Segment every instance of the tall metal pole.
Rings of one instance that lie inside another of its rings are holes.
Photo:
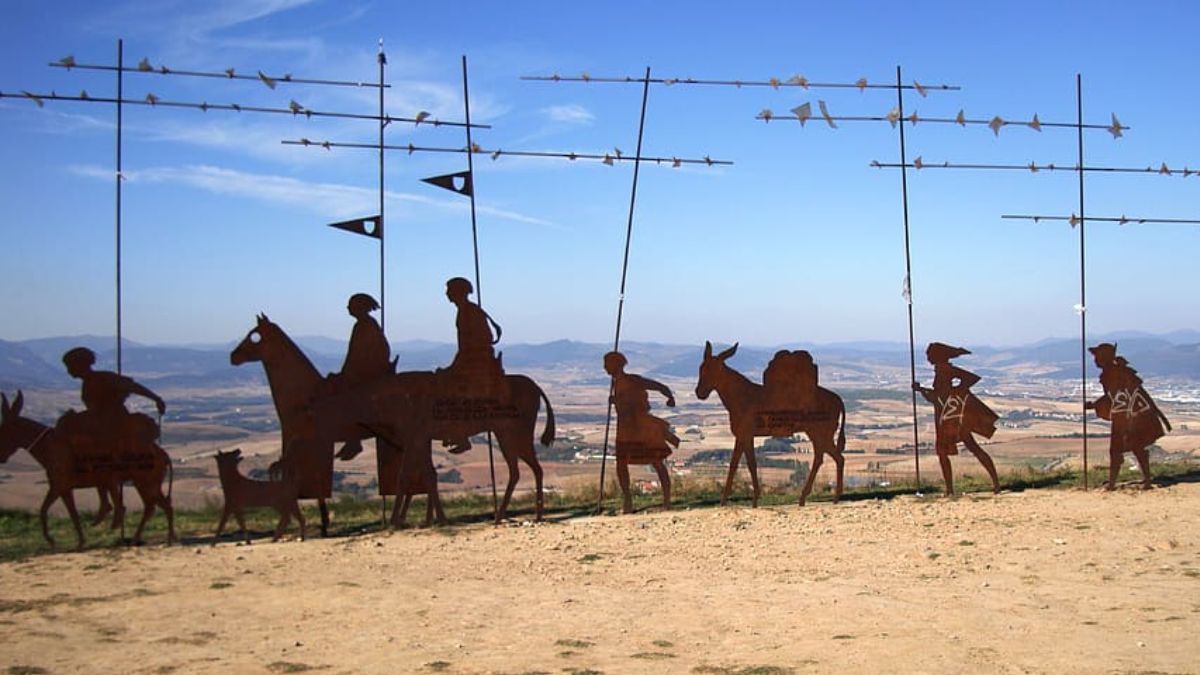
[[[1079,243],[1080,265],[1080,340],[1081,374],[1082,427],[1083,437],[1083,482],[1085,491],[1089,487],[1088,464],[1087,406],[1088,399],[1087,390],[1086,314],[1087,309],[1086,300],[1085,233],[1086,220],[1084,210],[1084,154],[1083,143],[1081,74],[1077,74],[1077,119],[1079,204]]]
[[[636,151],[634,159],[634,167],[629,208],[620,287],[613,351],[619,351],[619,347],[626,287],[627,274],[640,165],[642,154],[642,149],[651,69],[647,66],[645,75]],[[601,511],[604,497],[604,485],[613,407],[612,397],[614,392],[614,386],[611,382],[607,409],[597,511]]]
[[[379,217],[376,226],[379,237],[379,283],[380,327],[386,339],[385,266],[385,241],[386,233],[384,212],[385,204],[385,182],[384,178],[385,162],[384,132],[387,124],[384,103],[386,56],[383,47],[383,39],[380,37],[378,55],[377,59],[379,68],[379,98],[378,102],[379,122]],[[386,528],[388,505],[387,495],[383,494],[381,508],[381,520]],[[377,437],[376,444],[381,443]]]
[[[116,183],[115,216],[116,277],[115,281],[116,295],[116,336],[117,346],[116,350],[117,372],[121,373],[123,369],[122,290],[122,135],[123,62],[123,39],[118,39],[117,52],[117,65],[116,140]]]
[[[386,337],[385,270],[385,245],[386,229],[384,225],[385,193],[384,173],[385,169],[385,151],[384,134],[387,123],[384,104],[386,56],[383,47],[383,38],[379,39],[378,61],[379,69],[379,94],[378,98],[379,116],[379,219],[377,225],[379,240],[379,290],[380,312],[380,326]]]
[[[474,272],[476,297],[480,307],[483,307],[477,227],[476,205],[473,170],[473,146],[471,130],[468,79],[467,58],[463,55],[462,60],[463,86],[467,145],[468,177],[470,184],[469,194],[471,210],[472,238],[474,255]],[[498,523],[499,514],[492,435],[489,430],[488,435],[488,454],[493,500],[494,523]]]
[[[906,149],[903,108],[903,89],[901,77],[901,68],[897,65],[897,89],[899,118],[900,157],[902,184],[903,216],[905,248],[905,260],[906,272],[905,283],[910,353],[910,378],[913,383],[917,382],[915,367],[915,344],[914,321],[912,293],[912,272],[910,248],[910,232],[907,191]],[[914,454],[917,489],[919,492],[921,484],[919,450],[920,452],[916,391],[912,389],[911,397],[913,424]]]

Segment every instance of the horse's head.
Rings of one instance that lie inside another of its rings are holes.
[[[249,331],[245,337],[232,351],[230,355],[231,365],[238,366],[249,362],[262,361],[262,343],[267,334],[276,327],[265,314],[259,314],[256,318],[256,326]]]
[[[19,421],[24,402],[23,393],[19,390],[11,405],[5,395],[0,394],[0,463],[6,462],[21,445],[21,441],[19,437]]]
[[[738,347],[737,343],[714,357],[711,342],[706,341],[703,359],[699,369],[699,377],[695,392],[697,397],[702,400],[706,399],[718,385],[718,379],[727,367],[724,362],[736,353]]]

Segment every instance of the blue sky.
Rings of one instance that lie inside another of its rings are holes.
[[[113,75],[45,66],[70,53],[81,63],[112,63],[121,36],[129,65],[146,56],[155,66],[374,81],[377,39],[388,53],[388,114],[462,120],[461,55],[469,58],[473,119],[493,126],[474,139],[488,149],[634,152],[641,87],[631,85],[527,82],[520,75],[642,75],[723,79],[893,82],[899,64],[908,82],[961,85],[959,92],[906,95],[906,113],[1074,121],[1076,72],[1083,75],[1085,121],[1108,123],[1113,112],[1132,129],[1117,141],[1104,131],[1086,131],[1087,165],[1200,167],[1197,82],[1199,4],[1193,2],[883,3],[528,2],[408,3],[304,0],[219,0],[211,2],[7,2],[0,30],[0,90],[113,95]],[[898,161],[898,134],[885,123],[757,122],[755,114],[824,100],[834,115],[883,115],[895,105],[894,91],[656,86],[650,92],[644,154],[733,160],[734,167],[642,167],[622,337],[673,342],[818,343],[844,340],[906,340],[900,174],[868,163]],[[294,334],[348,335],[345,297],[356,291],[378,292],[376,242],[328,229],[323,224],[376,211],[377,164],[371,151],[282,146],[283,138],[374,142],[373,122],[130,107],[125,112],[124,283],[126,337],[152,343],[220,342],[239,338],[262,310]],[[1078,333],[1078,234],[1065,224],[1002,221],[1005,213],[1072,214],[1078,207],[1074,174],[920,171],[908,175],[917,340],[1001,345]],[[0,103],[0,265],[10,290],[0,296],[0,340],[113,331],[114,113],[107,105],[3,99]],[[484,303],[513,342],[613,339],[632,165],[476,156]],[[442,295],[446,278],[473,274],[468,200],[419,182],[421,177],[462,170],[464,156],[394,153],[388,159],[387,322],[390,339],[453,340],[453,308]],[[1200,226],[1094,224],[1088,228],[1089,329],[1099,331],[1200,329],[1197,260]],[[1075,163],[1075,131],[1009,126],[1000,131],[919,123],[908,131],[908,155],[927,162]],[[373,91],[128,74],[125,96],[283,107],[292,99],[314,110],[375,112]],[[1200,178],[1089,174],[1088,214],[1200,219]],[[462,130],[396,125],[388,129],[388,143],[460,147]]]

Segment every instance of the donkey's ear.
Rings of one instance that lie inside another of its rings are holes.
[[[731,347],[718,354],[716,358],[723,361],[733,356],[736,352],[738,348],[739,343],[734,343]]]
[[[8,414],[9,410],[9,403],[7,398],[5,394],[0,393],[0,418],[6,418]]]
[[[706,341],[705,346],[704,355],[704,359],[708,360],[712,358],[712,345],[710,341]]]
[[[18,390],[17,394],[8,413],[14,415],[19,415],[23,407],[24,402],[23,391]]]

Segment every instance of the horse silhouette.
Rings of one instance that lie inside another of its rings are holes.
[[[737,344],[714,356],[711,343],[706,342],[695,393],[703,401],[715,390],[729,415],[731,431],[736,438],[727,478],[722,493],[721,504],[726,505],[741,457],[745,455],[753,490],[753,505],[757,507],[760,493],[754,446],[754,437],[787,435],[804,432],[813,445],[814,460],[798,503],[804,505],[826,453],[835,460],[837,472],[835,502],[839,499],[843,490],[845,434],[845,407],[840,395],[819,386],[811,402],[790,402],[781,407],[769,394],[767,388],[751,381],[724,363],[737,352]]]
[[[387,484],[399,498],[392,516],[395,525],[411,494],[429,493],[431,510],[440,510],[435,473],[430,484],[432,467],[430,439],[446,440],[467,433],[494,432],[509,469],[509,482],[496,518],[503,518],[519,477],[518,460],[524,461],[535,475],[538,519],[544,506],[542,470],[535,453],[533,441],[540,404],[545,402],[548,417],[541,441],[544,446],[553,443],[555,424],[553,410],[543,391],[531,379],[520,375],[505,376],[508,394],[498,407],[466,410],[461,419],[445,412],[473,402],[442,396],[442,378],[432,372],[407,372],[385,377],[333,395],[325,395],[326,383],[308,358],[280,327],[263,315],[231,354],[231,363],[262,362],[281,422],[284,456],[294,456],[302,498],[317,498],[322,506],[323,533],[327,518],[323,500],[331,495],[333,446],[348,429],[359,429],[364,436],[375,436],[380,450],[379,477],[382,494]]]
[[[24,402],[23,393],[19,391],[11,405],[6,396],[0,395],[0,462],[6,462],[19,448],[25,448],[46,471],[48,489],[39,512],[43,536],[51,547],[56,545],[48,530],[48,509],[57,500],[61,498],[72,520],[77,536],[77,548],[83,549],[84,538],[72,491],[79,488],[96,488],[113,493],[118,485],[127,480],[133,483],[144,504],[142,517],[134,536],[134,541],[140,541],[144,527],[158,506],[165,512],[168,524],[168,543],[175,543],[174,516],[171,501],[173,471],[169,455],[155,443],[131,453],[118,453],[100,462],[90,462],[78,455],[66,438],[55,429],[21,415]],[[167,494],[162,493],[162,482],[165,476],[169,480]]]

